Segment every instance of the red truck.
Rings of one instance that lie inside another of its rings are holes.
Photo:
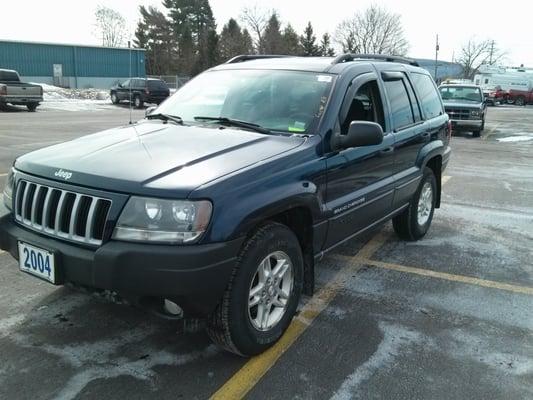
[[[524,106],[528,104],[532,104],[533,102],[533,89],[527,91],[511,89],[509,92],[508,99],[513,103],[516,105],[520,106]]]

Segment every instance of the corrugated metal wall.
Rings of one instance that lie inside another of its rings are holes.
[[[0,41],[0,68],[15,69],[23,76],[53,76],[53,64],[63,64],[63,76],[78,77],[124,77],[129,75],[130,49],[125,49],[64,45],[4,41]],[[131,49],[131,76],[145,77],[145,58],[144,50]]]

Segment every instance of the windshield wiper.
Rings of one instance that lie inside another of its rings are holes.
[[[225,117],[215,117],[201,116],[197,116],[193,119],[198,120],[213,121],[224,125],[238,127],[255,131],[260,133],[267,134],[273,134],[270,130],[259,125],[254,123],[233,119]]]
[[[169,115],[170,114],[159,113],[155,113],[157,114],[150,114],[145,117],[147,119],[157,119],[165,121],[171,121],[181,125],[183,125],[183,121],[181,117]]]

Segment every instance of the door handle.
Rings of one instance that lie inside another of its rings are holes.
[[[391,147],[388,147],[384,149],[380,150],[380,153],[384,154],[391,153],[394,151],[394,147],[393,146],[389,146]]]

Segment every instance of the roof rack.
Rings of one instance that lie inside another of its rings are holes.
[[[227,61],[226,60],[226,64],[238,63],[241,62],[259,59],[281,58],[292,57],[289,55],[267,55],[261,54],[263,55],[239,55],[232,58]]]
[[[337,64],[356,60],[361,59],[375,60],[389,62],[395,62],[412,65],[413,66],[419,66],[418,62],[413,59],[408,58],[399,56],[392,55],[374,54],[358,54],[348,53],[337,56],[332,62],[332,64]]]

